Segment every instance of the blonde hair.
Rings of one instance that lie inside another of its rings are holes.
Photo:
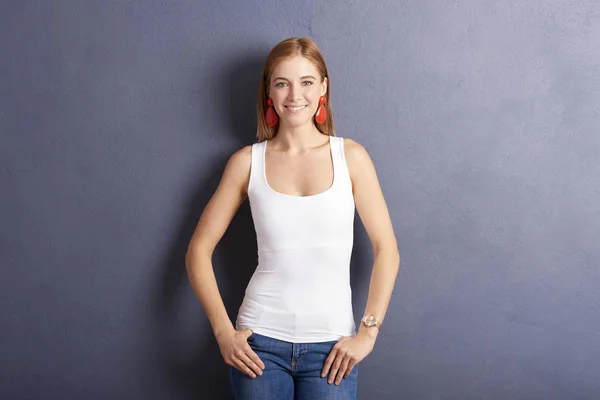
[[[259,142],[273,138],[277,133],[279,126],[279,121],[275,126],[271,127],[267,125],[265,119],[267,95],[267,87],[270,83],[271,75],[275,66],[284,59],[298,55],[305,57],[314,64],[321,76],[321,83],[326,76],[328,80],[325,106],[327,114],[327,120],[322,124],[315,121],[313,115],[313,121],[317,129],[322,133],[331,136],[336,136],[334,126],[330,100],[331,85],[325,61],[316,43],[310,38],[302,37],[304,38],[289,38],[277,44],[271,51],[266,58],[263,69],[259,86],[257,102],[257,138]]]

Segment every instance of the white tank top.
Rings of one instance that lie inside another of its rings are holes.
[[[248,196],[257,239],[258,255],[258,265],[248,285],[236,321],[236,329],[252,329],[255,333],[294,343],[320,342],[337,340],[341,336],[354,336],[356,329],[353,314],[349,271],[353,239],[353,228],[355,208],[351,182],[346,163],[343,138],[330,136],[329,141],[333,163],[333,183],[326,191],[310,196],[294,196],[275,191],[267,183],[265,169],[266,141],[253,144]]]

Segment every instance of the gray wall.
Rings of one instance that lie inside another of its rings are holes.
[[[255,95],[263,59],[274,44],[290,36],[311,36],[323,50],[331,73],[332,104],[338,133],[364,144],[375,162],[393,221],[402,257],[401,269],[383,331],[372,354],[360,364],[359,399],[597,399],[600,395],[600,243],[600,6],[594,1],[310,1],[285,4],[278,1],[13,1],[0,4],[0,399],[230,399],[227,372],[207,320],[188,283],[183,260],[186,247],[202,209],[216,187],[229,154],[255,140]],[[247,202],[239,211],[213,258],[221,291],[233,320],[256,262],[255,236]],[[357,217],[352,270],[356,319],[363,314],[372,259],[369,240]]]

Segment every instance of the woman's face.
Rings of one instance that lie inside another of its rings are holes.
[[[272,71],[270,83],[267,90],[268,95],[272,100],[280,121],[280,125],[299,126],[311,123],[319,105],[319,97],[326,94],[327,86],[327,77],[321,83],[321,77],[312,62],[302,56],[296,56],[285,59],[277,64]]]

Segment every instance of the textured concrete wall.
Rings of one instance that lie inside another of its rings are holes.
[[[600,304],[600,5],[593,1],[310,1],[286,3],[275,1],[115,1],[4,1],[0,7],[0,399],[229,399],[228,375],[208,323],[187,282],[183,258],[197,219],[217,184],[229,154],[255,140],[255,92],[263,59],[274,44],[290,36],[310,36],[320,45],[330,68],[333,111],[339,135],[353,138],[365,146],[375,162],[393,221],[402,257],[401,270],[383,331],[372,354],[360,364],[359,399],[597,399],[600,395]],[[239,211],[213,258],[218,281],[232,319],[256,262],[255,236],[247,202]],[[362,316],[372,259],[370,244],[358,217],[352,271],[356,317]]]

